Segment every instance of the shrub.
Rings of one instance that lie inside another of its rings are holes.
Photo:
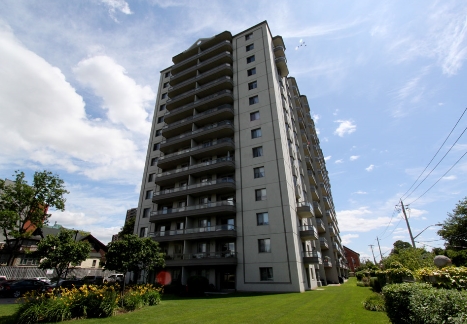
[[[379,293],[381,292],[382,288],[381,284],[378,277],[370,277],[370,286],[374,292]]]
[[[376,311],[383,312],[385,311],[385,303],[384,298],[381,294],[375,293],[368,297],[363,301],[363,305],[365,309],[372,311]]]
[[[364,286],[365,287],[369,287],[370,285],[370,279],[368,277],[364,277],[362,278],[362,282]]]
[[[206,277],[200,276],[192,276],[187,279],[188,292],[193,295],[202,295],[203,293],[209,289],[209,281]]]
[[[393,324],[406,324],[412,323],[410,319],[411,318],[410,297],[418,291],[425,289],[432,289],[431,285],[426,284],[414,283],[404,283],[402,284],[391,284],[384,287],[382,291],[384,296],[385,302],[385,306],[387,314],[389,318]]]
[[[44,304],[45,300],[38,298],[33,298],[28,301],[25,298],[25,302],[20,305],[17,311],[14,316],[15,320],[14,322],[20,324],[28,324],[37,323],[41,321],[44,316],[43,315],[46,308]]]
[[[142,296],[139,292],[133,291],[129,291],[124,294],[123,298],[123,302],[122,304],[124,309],[128,311],[133,311],[137,309],[142,308],[144,305],[143,297]]]
[[[357,286],[361,287],[365,287],[364,283],[360,281],[358,281],[357,284]]]
[[[467,267],[446,267],[441,269],[431,268],[424,268],[420,269],[415,272],[415,276],[418,280],[429,283],[432,283],[433,286],[448,289],[458,289],[458,290],[467,288]]]

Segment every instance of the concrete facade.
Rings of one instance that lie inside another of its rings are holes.
[[[235,35],[225,31],[213,37],[200,39],[185,51],[173,57],[174,65],[162,71],[159,86],[136,220],[135,233],[141,236],[148,236],[159,242],[166,255],[167,269],[174,283],[185,284],[188,277],[202,274],[218,289],[235,289],[245,291],[302,291],[312,289],[322,284],[335,283],[347,273],[327,172],[306,97],[300,94],[296,81],[289,74],[285,57],[285,46],[281,36],[273,37],[266,21]]]

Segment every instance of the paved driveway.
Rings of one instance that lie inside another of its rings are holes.
[[[15,304],[16,302],[16,298],[6,298],[0,297],[0,305],[3,304]]]

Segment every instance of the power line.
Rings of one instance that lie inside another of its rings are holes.
[[[466,155],[467,155],[467,151],[449,168],[431,187],[430,187],[421,195],[413,201],[407,205],[410,205],[419,199],[423,196],[437,184],[450,170],[452,170],[457,163]]]
[[[407,195],[405,199],[406,199],[411,196],[412,193],[424,182],[427,178],[437,167],[443,160],[455,145],[458,141],[463,135],[467,129],[467,126],[456,140],[445,154],[441,159],[435,166],[425,177],[412,191],[409,195]]]
[[[391,218],[388,224],[383,232],[384,233],[382,233],[379,235],[377,236],[381,236],[384,235],[384,234],[388,228],[391,223],[393,218],[397,211],[397,205],[395,205]]]
[[[381,241],[383,239],[385,239],[391,235],[392,235],[392,234],[399,225],[402,220],[403,219],[400,219],[396,226],[394,228],[391,232],[392,233],[389,233],[386,237],[382,238],[381,237]]]
[[[456,123],[452,129],[433,157],[422,172],[420,174],[413,184],[411,186],[403,195],[400,199],[404,199],[404,197],[411,189],[417,182],[423,174],[434,159],[440,151],[452,133],[457,126],[460,121],[467,110],[467,108],[466,108],[459,118]]]

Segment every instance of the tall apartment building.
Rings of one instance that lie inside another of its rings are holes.
[[[227,31],[210,38],[199,39],[188,49],[172,58],[173,65],[162,71],[144,172],[135,230],[141,236],[149,236],[159,242],[166,255],[166,268],[174,282],[185,283],[191,275],[204,275],[217,289],[235,289],[245,291],[270,291],[297,292],[315,288],[321,284],[336,283],[347,271],[325,163],[306,97],[300,93],[295,79],[289,76],[282,36],[273,37],[266,21],[235,35]]]

